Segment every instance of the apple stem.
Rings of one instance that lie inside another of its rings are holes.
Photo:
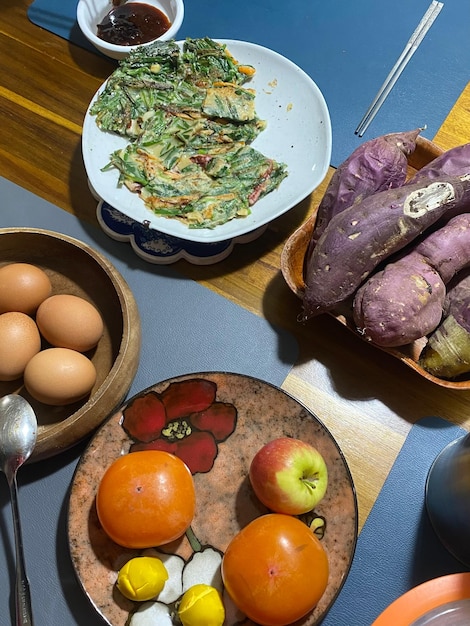
[[[311,490],[315,490],[317,488],[318,478],[318,474],[313,475],[315,476],[311,476],[303,478],[302,480],[306,486],[310,488]]]

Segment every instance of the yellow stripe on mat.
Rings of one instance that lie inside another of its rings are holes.
[[[81,135],[82,131],[81,125],[76,124],[59,115],[58,115],[26,98],[1,86],[0,87],[0,97],[10,100],[36,114],[42,118],[47,119],[58,125],[62,126],[77,134]]]

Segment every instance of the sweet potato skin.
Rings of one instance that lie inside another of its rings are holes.
[[[438,179],[444,175],[453,176],[459,176],[470,172],[470,143],[452,148],[444,152],[424,166],[408,181],[408,184],[414,184],[418,182],[430,181]]]
[[[445,317],[453,316],[458,323],[466,332],[470,334],[470,296],[461,300],[458,307],[454,304],[449,311],[448,315]]]
[[[401,186],[405,182],[407,171],[407,155],[411,154],[416,148],[416,141],[421,129],[417,129],[412,131],[387,134],[367,141],[360,145],[335,171],[330,181],[318,208],[315,226],[307,253],[308,256],[329,222],[333,217],[353,204],[377,192]]]
[[[428,341],[419,359],[419,365],[431,374],[443,378],[455,378],[470,371],[470,269],[466,268],[458,273],[448,285],[445,301],[443,319],[439,325],[429,337]]]
[[[446,225],[426,236],[409,252],[396,261],[390,263],[382,270],[372,275],[357,292],[353,304],[353,317],[359,331],[364,337],[378,345],[386,347],[397,347],[411,342],[432,332],[439,324],[445,309],[446,295],[446,284],[460,271],[470,265],[470,214],[466,213],[452,218]]]
[[[447,286],[447,290],[444,308],[444,316],[448,315],[455,307],[458,308],[463,301],[470,298],[470,268],[465,268],[457,273]]]
[[[445,285],[437,271],[418,253],[413,251],[397,261],[389,264],[382,270],[371,276],[357,291],[353,303],[353,318],[359,332],[365,339],[383,347],[396,347],[405,345],[433,331],[441,321],[446,293]]]
[[[470,334],[470,267],[468,266],[456,274],[452,281],[448,284],[444,307],[444,319],[452,315],[462,327]]]
[[[306,286],[303,301],[303,320],[330,310],[351,296],[378,265],[392,254],[400,251],[445,214],[449,217],[461,213],[470,206],[470,176],[444,177],[426,185],[419,183],[385,191],[370,196],[360,203],[355,204],[333,218],[320,238],[305,268],[305,280]]]
[[[424,257],[429,265],[438,271],[444,283],[447,284],[456,274],[470,265],[470,213],[463,213],[452,218],[442,227],[423,238],[421,242],[416,245],[415,251]]]
[[[428,342],[419,358],[419,365],[434,376],[450,379],[455,378],[470,371],[470,297],[464,297],[455,301],[440,324],[430,336]]]

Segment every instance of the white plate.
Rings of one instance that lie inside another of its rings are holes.
[[[85,167],[91,184],[101,198],[129,217],[158,231],[187,240],[208,243],[231,239],[252,231],[280,216],[308,196],[323,180],[330,164],[332,140],[331,123],[328,109],[322,93],[312,79],[296,65],[277,53],[256,44],[232,40],[220,40],[241,63],[254,65],[256,72],[255,77],[246,85],[256,90],[256,109],[259,117],[267,121],[267,127],[251,145],[264,154],[286,164],[289,173],[277,189],[260,200],[253,206],[251,215],[233,220],[214,229],[191,229],[176,219],[158,217],[146,208],[139,196],[125,188],[117,188],[118,171],[114,169],[106,172],[100,170],[108,163],[111,152],[125,146],[127,141],[119,136],[101,131],[88,109],[83,125],[82,146]]]

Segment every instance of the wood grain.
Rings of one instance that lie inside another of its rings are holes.
[[[304,325],[299,323],[300,302],[288,288],[279,269],[282,249],[289,236],[308,216],[319,202],[331,174],[331,169],[326,179],[316,192],[269,226],[265,234],[255,242],[238,246],[226,260],[213,266],[197,267],[182,261],[175,266],[178,271],[267,320],[292,332],[299,343],[299,359],[283,386],[316,413],[337,439],[349,463],[357,488],[361,527],[412,424],[426,415],[437,415],[470,429],[469,403],[470,392],[443,389],[423,379],[393,358],[362,343],[327,316],[321,316]],[[3,0],[0,28],[0,113],[4,122],[0,139],[0,174],[82,219],[95,224],[96,203],[88,189],[80,148],[82,119],[92,96],[114,67],[114,63],[77,47],[30,23],[26,14],[29,0]],[[434,140],[444,149],[470,141],[470,84],[458,100]]]

